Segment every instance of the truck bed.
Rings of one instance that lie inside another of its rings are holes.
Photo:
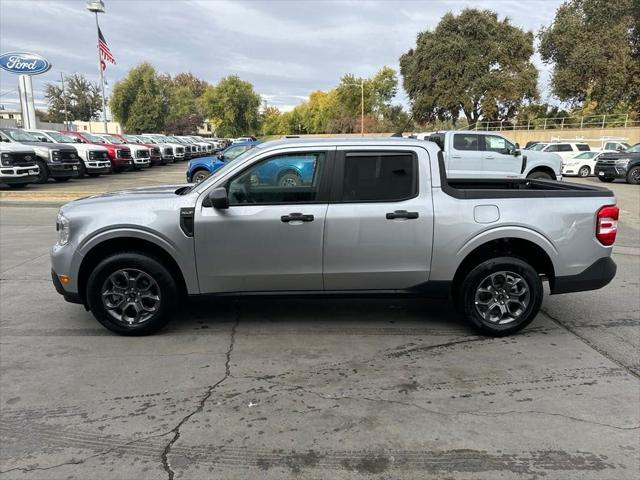
[[[456,198],[467,199],[496,198],[529,198],[552,197],[614,197],[613,191],[603,187],[591,186],[567,182],[561,182],[550,180],[513,179],[447,179],[446,170],[442,152],[438,152],[438,158],[441,187],[444,192]]]

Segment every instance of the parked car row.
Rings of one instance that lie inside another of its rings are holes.
[[[61,183],[71,178],[94,177],[105,174],[148,168],[152,166],[213,155],[231,143],[231,141],[221,141],[194,136],[171,136],[159,134],[110,134],[40,129],[27,130],[14,128],[0,128],[0,139],[2,147],[0,182],[15,188],[23,187],[30,183],[46,183],[50,178]]]

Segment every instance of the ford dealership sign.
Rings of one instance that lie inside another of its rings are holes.
[[[36,75],[46,72],[51,68],[51,64],[41,56],[36,54],[23,52],[11,52],[0,55],[0,68],[15,74],[30,75]]]

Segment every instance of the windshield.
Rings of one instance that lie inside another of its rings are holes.
[[[113,136],[104,134],[104,135],[101,136],[108,142],[114,144],[124,144],[125,142],[118,138]]]
[[[588,152],[584,152],[579,154],[574,157],[576,159],[590,159],[594,157],[599,153],[597,152],[590,151]]]
[[[64,134],[57,132],[52,131],[48,132],[45,133],[52,138],[55,142],[60,143],[77,143],[76,137],[70,135]]]
[[[3,129],[2,131],[16,141],[39,142],[39,140],[34,136],[22,130],[12,129]]]
[[[640,153],[640,143],[638,143],[631,147],[626,151],[627,153],[631,152],[632,153]]]
[[[225,159],[232,160],[238,157],[244,153],[252,149],[256,145],[239,145],[230,147],[222,152]]]
[[[123,135],[123,136],[128,142],[133,143],[141,143],[141,140],[137,137],[133,135]]]
[[[536,151],[542,151],[548,144],[539,143],[530,147],[529,150]]]
[[[90,142],[92,143],[96,143],[103,144],[108,143],[102,138],[89,133],[83,132],[82,135],[85,138]]]

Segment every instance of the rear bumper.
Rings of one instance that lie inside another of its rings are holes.
[[[564,293],[586,291],[599,289],[609,284],[615,276],[617,270],[617,266],[611,257],[604,257],[599,259],[581,273],[574,275],[556,277],[551,287],[551,294],[560,294]]]

